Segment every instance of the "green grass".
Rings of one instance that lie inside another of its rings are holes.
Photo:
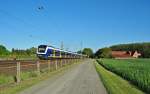
[[[38,76],[36,71],[30,71],[28,72],[22,72],[21,75],[21,81],[23,81],[30,78],[37,77]]]
[[[150,59],[134,59],[124,60],[108,59],[103,59],[98,62],[107,69],[115,73],[120,76],[129,81],[133,84],[135,85],[145,92],[150,93]]]
[[[0,77],[0,85],[6,85],[11,83],[15,83],[15,76],[13,76],[1,74]],[[21,81],[23,81],[30,78],[37,77],[38,76],[36,71],[30,71],[28,72],[22,72],[21,75]]]
[[[125,80],[113,73],[109,71],[104,68],[99,64],[96,62],[95,61],[95,66],[97,71],[100,76],[100,77],[106,88],[108,93],[111,94],[144,94],[143,92],[139,90],[128,82],[128,81]]]
[[[14,80],[13,76],[3,75],[1,73],[0,78],[0,85],[10,83],[14,82]]]
[[[30,76],[30,80],[29,77],[29,75],[25,74],[21,77],[24,77],[25,77],[28,78],[28,79],[25,80],[25,78],[24,79],[24,80],[22,80],[18,85],[17,83],[15,84],[10,85],[12,86],[9,86],[1,88],[0,87],[1,91],[0,89],[0,94],[16,94],[21,91],[29,87],[30,87],[35,84],[48,78],[55,74],[55,75],[59,72],[61,71],[59,70],[57,71],[56,71],[48,73],[43,73],[41,76],[37,77],[33,77],[31,78]]]

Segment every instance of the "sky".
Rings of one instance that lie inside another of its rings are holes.
[[[76,51],[86,47],[92,48],[95,51],[100,48],[110,46],[116,44],[130,43],[141,42],[150,42],[150,0],[0,0],[0,44],[5,45],[8,49],[17,48],[26,49],[24,48],[36,47],[41,44],[52,45],[59,48],[62,41],[64,45],[64,48],[72,51]],[[42,9],[38,9],[39,7],[43,7]]]

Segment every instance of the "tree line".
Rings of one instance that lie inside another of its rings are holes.
[[[94,54],[91,48],[84,48],[83,51],[81,51],[79,52],[87,55],[90,57],[95,58],[113,58],[111,52],[114,51],[133,51],[131,52],[136,51],[137,51],[142,54],[141,55],[140,57],[143,58],[150,58],[150,42],[147,42],[143,43],[136,43],[122,44],[115,45],[108,47],[106,47],[98,49]]]
[[[32,47],[28,49],[18,49],[12,48],[12,49],[10,52],[4,45],[0,45],[0,56],[3,57],[7,56],[11,56],[15,58],[15,57],[28,56],[35,56],[36,54],[36,49],[38,48]]]
[[[137,52],[141,53],[141,58],[150,58],[150,42],[146,42],[148,43],[136,43],[122,44],[114,45],[112,46],[99,49],[95,54],[95,57],[100,58],[112,58],[111,51],[139,51]]]
[[[112,58],[111,51],[139,51],[137,52],[141,53],[141,58],[150,58],[150,42],[146,42],[148,43],[138,43],[122,44],[114,45],[112,46],[98,49],[94,54],[93,50],[90,48],[84,48],[84,49],[77,52],[77,53],[82,54],[84,54],[91,58]],[[1,45],[0,46],[0,56],[36,56],[36,52],[37,48],[33,47],[28,49],[15,49],[13,48],[10,52],[5,46]]]
[[[13,55],[19,55],[22,56],[20,55],[28,56],[32,56],[36,54],[36,52],[37,48],[33,47],[32,48],[26,49],[15,49],[13,48],[11,52]]]

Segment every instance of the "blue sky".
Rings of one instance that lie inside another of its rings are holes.
[[[46,44],[53,45],[59,48],[62,40],[64,44],[64,47],[74,51],[81,49],[81,41],[84,47],[89,47],[95,50],[99,48],[121,43],[144,42],[150,42],[150,0],[0,0],[0,43],[8,47],[9,49],[14,48],[27,48],[41,44]],[[42,10],[38,10],[38,6],[42,6],[45,8]]]

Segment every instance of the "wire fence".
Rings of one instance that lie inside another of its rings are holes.
[[[30,72],[34,71],[38,74],[36,75],[40,75],[41,71],[44,70],[53,71],[63,67],[67,65],[73,64],[74,63],[79,62],[80,59],[54,59],[50,60],[18,60],[12,61],[14,60],[10,61],[0,61],[0,75],[7,75],[14,76],[16,78],[16,82],[19,83],[21,81],[21,77],[20,77],[23,72]]]

